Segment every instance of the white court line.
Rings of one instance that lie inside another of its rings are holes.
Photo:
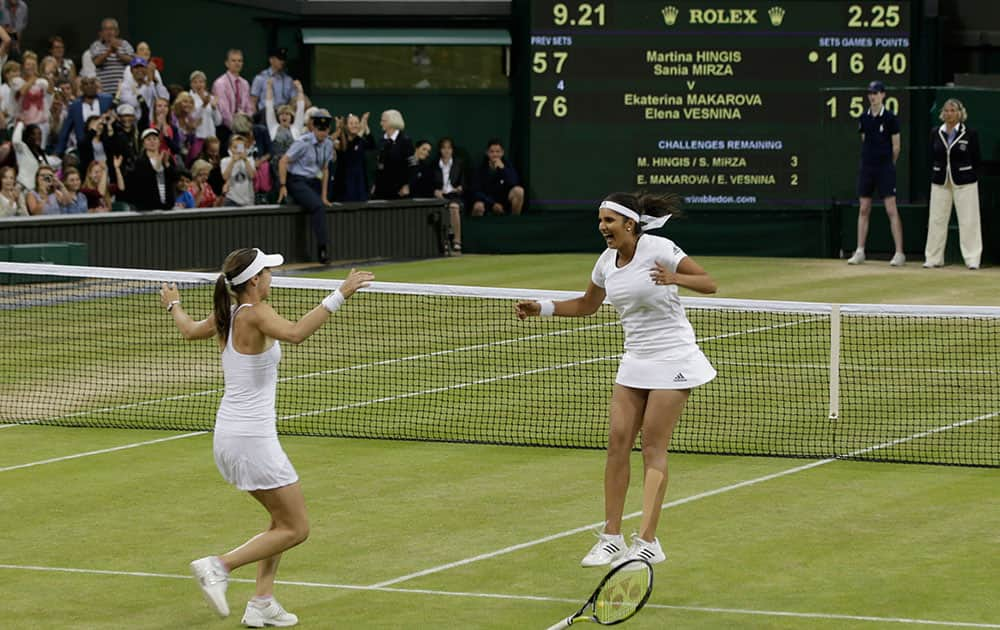
[[[134,448],[142,446],[160,443],[200,435],[204,435],[209,432],[201,431],[171,436],[148,441],[140,442],[109,448],[85,452],[22,464],[4,467],[0,468],[0,472],[3,472],[70,460]]]
[[[864,454],[898,445],[910,441],[1000,416],[1000,411],[990,413],[960,421],[872,446],[859,449],[838,457],[820,460],[804,465],[697,494],[663,504],[660,509],[667,509],[727,492],[807,470],[843,459],[851,459]],[[603,526],[604,521],[578,527],[527,542],[445,564],[377,583],[372,587],[382,587],[394,584],[509,553],[580,533]],[[640,511],[624,515],[622,520],[628,520],[642,515]]]
[[[918,433],[902,438],[898,438],[879,445],[856,450],[844,457],[845,459],[898,445],[912,440],[930,436],[939,433],[953,429],[976,423],[982,420],[986,420],[1000,416],[1000,410],[990,413],[971,418]]]
[[[518,378],[541,373],[604,361],[613,360],[619,358],[620,354],[606,356],[548,366],[540,368],[458,383],[384,397],[351,403],[279,417],[279,421],[334,412],[343,410],[430,394],[438,393]]]
[[[741,331],[737,331],[696,339],[699,343],[708,341],[712,341],[720,339],[725,339],[759,332],[763,332],[819,321],[824,321],[829,318],[818,318],[810,318],[789,322],[764,326],[748,329]]]
[[[1000,629],[1000,624],[891,617],[821,613],[675,605],[650,603],[644,606],[649,609],[674,610],[705,613],[765,616],[854,621],[974,628]],[[579,604],[580,599],[543,596],[401,588],[285,580],[275,580],[277,585],[357,591],[368,591],[437,596],[524,601]],[[0,569],[99,575],[191,580],[188,575],[58,567],[0,564]],[[230,582],[253,584],[255,579],[230,578]]]
[[[997,375],[997,370],[987,369],[976,370],[964,369],[905,368],[887,367],[874,365],[842,364],[840,370],[845,371],[891,372],[900,373],[925,374]],[[788,363],[741,361],[734,361],[712,360],[713,365],[728,365],[740,367],[762,367],[784,369],[807,369],[830,370],[830,363],[815,364],[811,363]]]
[[[483,560],[492,558],[591,530],[604,525],[603,521],[581,526],[527,542],[445,564],[373,584],[372,588],[380,588]],[[667,509],[734,490],[753,485],[827,464],[836,461],[835,459],[825,459],[800,466],[715,489],[665,503],[661,507]],[[623,515],[623,520],[629,520],[642,515],[641,510]]]

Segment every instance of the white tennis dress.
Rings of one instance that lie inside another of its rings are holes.
[[[616,266],[617,250],[609,248],[602,253],[595,265],[592,274],[594,284],[605,289],[608,299],[618,312],[625,336],[624,353],[615,382],[622,385],[642,389],[687,389],[712,381],[717,373],[697,345],[694,331],[686,316],[675,285],[657,285],[649,275],[657,261],[674,273],[686,253],[669,239],[645,233],[638,239],[635,254],[629,263],[621,267]]]
[[[243,354],[236,351],[233,345],[233,330],[239,311],[254,305],[242,304],[233,310],[229,335],[221,357],[225,386],[224,395],[217,413],[213,442],[213,451],[217,467],[224,478],[241,490],[274,489],[298,481],[297,473],[282,448],[277,438],[275,401],[277,384],[277,367],[282,355],[280,346],[277,340],[264,352],[257,354]]]

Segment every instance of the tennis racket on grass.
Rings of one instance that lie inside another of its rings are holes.
[[[548,628],[548,630],[562,630],[578,622],[589,622],[607,625],[622,623],[633,616],[644,606],[651,594],[653,583],[653,568],[646,560],[632,559],[616,567],[606,575],[586,603],[573,615]]]

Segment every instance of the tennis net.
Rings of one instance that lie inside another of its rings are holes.
[[[715,381],[694,391],[671,447],[680,452],[852,459],[1000,467],[1000,309],[983,307],[875,306],[685,298],[684,304],[702,348],[720,374]],[[511,307],[521,298],[564,299],[578,294],[547,291],[376,283],[356,295],[305,344],[284,346],[276,402],[281,434],[594,448],[606,446],[608,398],[622,348],[622,331],[612,307],[605,305],[594,317],[517,320]],[[0,422],[102,427],[211,430],[222,390],[219,350],[214,341],[184,342],[159,304],[158,290],[162,281],[178,282],[186,310],[196,318],[210,314],[215,274],[0,263],[3,359]],[[340,281],[274,276],[271,303],[286,318],[297,319],[338,286]]]

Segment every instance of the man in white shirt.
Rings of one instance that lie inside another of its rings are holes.
[[[156,75],[148,71],[148,62],[141,57],[135,56],[131,62],[131,72],[133,81],[123,81],[121,85],[118,98],[121,103],[127,103],[138,109],[140,108],[140,96],[147,107],[152,111],[154,107],[156,98],[169,98],[169,93],[167,89],[162,83],[155,80]]]

